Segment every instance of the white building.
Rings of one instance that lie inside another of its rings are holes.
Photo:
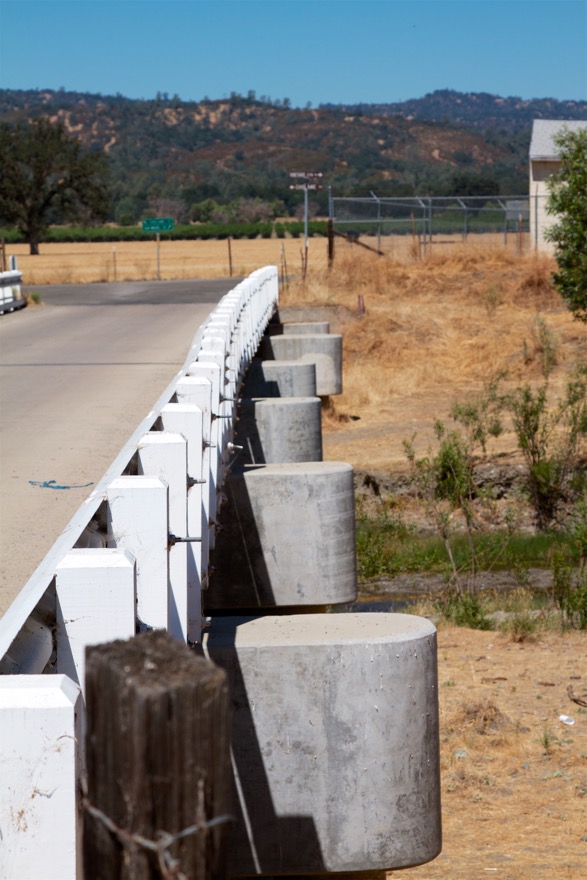
[[[552,217],[547,214],[546,209],[548,194],[546,183],[548,178],[560,165],[558,151],[553,137],[565,127],[572,132],[587,128],[587,121],[567,120],[534,120],[533,125],[529,156],[530,162],[530,225],[531,241],[536,249],[553,252],[553,245],[544,238],[545,230],[554,222]]]

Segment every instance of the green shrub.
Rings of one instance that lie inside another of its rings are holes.
[[[536,515],[538,527],[545,530],[556,519],[562,504],[576,498],[584,488],[584,479],[580,466],[580,449],[587,435],[587,366],[581,366],[568,382],[564,395],[551,410],[548,404],[548,382],[534,391],[527,385],[507,396],[505,404],[510,412],[519,447],[526,461],[528,493]]]
[[[485,615],[479,596],[473,593],[465,593],[451,588],[442,593],[434,602],[435,609],[445,619],[459,626],[482,630],[493,630],[493,623]]]

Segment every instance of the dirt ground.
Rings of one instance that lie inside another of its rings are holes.
[[[438,858],[425,866],[388,873],[388,877],[421,880],[478,880],[492,876],[504,880],[578,880],[587,876],[587,709],[572,701],[567,689],[587,703],[587,647],[585,633],[545,633],[533,641],[515,643],[504,634],[439,626],[439,677],[441,746],[443,850]]]

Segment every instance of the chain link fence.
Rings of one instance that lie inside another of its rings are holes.
[[[353,241],[363,236],[377,239],[377,250],[385,250],[385,239],[398,236],[407,237],[424,253],[435,244],[453,244],[479,234],[498,236],[506,246],[513,242],[519,250],[537,248],[541,239],[539,217],[544,217],[547,195],[413,197],[380,197],[372,192],[369,197],[329,197],[329,216],[335,231]]]

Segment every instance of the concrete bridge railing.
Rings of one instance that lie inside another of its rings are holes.
[[[431,623],[413,615],[358,613],[347,608],[357,597],[353,473],[350,464],[322,460],[321,399],[342,389],[342,339],[321,322],[286,321],[279,312],[276,268],[260,269],[222,300],[198,334],[184,366],[0,622],[0,764],[8,769],[0,802],[0,877],[27,880],[50,864],[56,878],[81,880],[78,783],[84,778],[84,647],[133,636],[138,628],[166,629],[183,642],[199,642],[200,650],[226,672],[233,705],[232,760],[236,822],[229,839],[227,876],[337,876],[343,880],[383,879],[387,870],[423,863],[437,856],[441,846],[436,631]]]
[[[79,725],[83,715],[85,645],[131,637],[140,628],[164,628],[186,642],[202,639],[201,590],[208,577],[208,558],[214,543],[214,521],[218,495],[231,454],[237,390],[278,302],[278,276],[275,266],[256,271],[223,297],[196,335],[183,367],[129,440],[94,491],[88,497],[0,621],[0,842],[0,877],[27,880],[51,866],[52,876],[61,880],[77,877],[78,780],[82,755]],[[16,273],[2,273],[15,283]]]

